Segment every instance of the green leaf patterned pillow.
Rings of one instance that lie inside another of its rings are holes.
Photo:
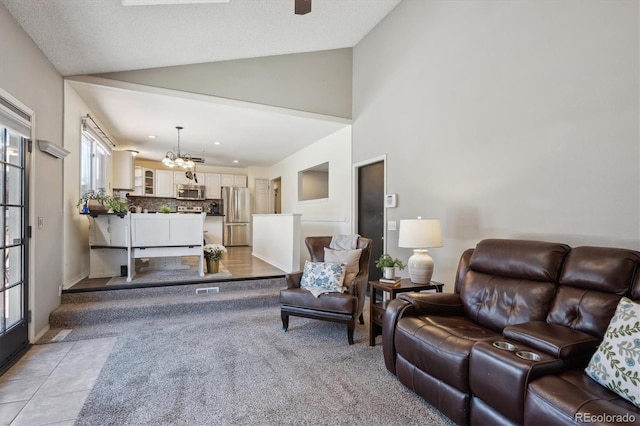
[[[585,371],[587,375],[623,398],[628,400],[636,406],[640,407],[640,304],[634,302],[624,296],[620,301],[607,329],[603,341],[591,359]]]
[[[315,262],[305,261],[305,264],[301,281],[301,287],[310,291],[315,297],[319,297],[323,293],[335,292],[342,293],[346,267],[345,263],[319,262]]]

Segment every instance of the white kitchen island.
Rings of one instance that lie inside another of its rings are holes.
[[[135,274],[135,259],[140,258],[174,257],[185,256],[199,256],[199,275],[204,277],[204,254],[203,247],[204,223],[207,213],[195,214],[179,214],[175,213],[161,214],[128,213],[121,216],[112,214],[93,216],[89,216],[89,241],[91,249],[89,278],[112,276],[120,275],[121,267],[127,265],[127,282],[130,282]]]

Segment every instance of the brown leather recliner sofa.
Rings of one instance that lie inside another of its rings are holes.
[[[466,250],[460,259],[453,293],[405,293],[389,303],[383,321],[383,352],[386,366],[401,382],[458,424],[563,424],[580,424],[578,413],[604,414],[631,413],[640,424],[640,410],[589,378],[583,371],[601,340],[622,295],[640,300],[640,253],[628,249],[593,247],[571,248],[564,244],[535,241],[493,239],[480,241],[475,249]]]

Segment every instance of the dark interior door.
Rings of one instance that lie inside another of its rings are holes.
[[[375,261],[383,254],[384,240],[384,161],[374,163],[358,168],[358,197],[357,204],[358,228],[357,232],[362,236],[373,240],[369,270],[369,280],[378,280],[382,275],[381,270],[375,267]]]

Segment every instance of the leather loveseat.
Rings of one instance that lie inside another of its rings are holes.
[[[492,239],[480,241],[475,249],[466,250],[460,259],[453,294],[405,293],[390,302],[383,319],[383,352],[386,366],[401,382],[458,424],[581,424],[576,414],[588,408],[588,413],[631,413],[636,422],[640,422],[640,410],[582,373],[601,340],[621,298],[625,296],[638,300],[640,296],[639,252],[627,249],[592,247],[571,248],[564,244],[534,241]]]

